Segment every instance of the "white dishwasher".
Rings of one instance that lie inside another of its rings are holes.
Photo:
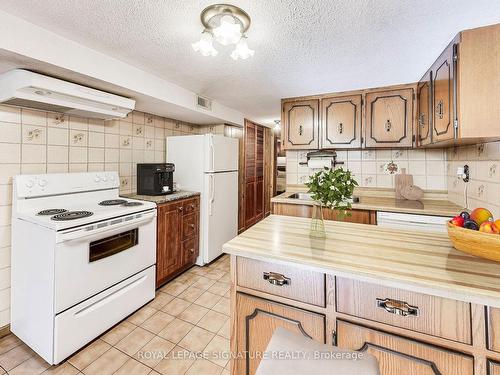
[[[452,217],[442,216],[425,215],[387,212],[377,211],[377,225],[384,227],[398,228],[405,230],[416,230],[437,232],[446,233],[447,231],[446,222]]]

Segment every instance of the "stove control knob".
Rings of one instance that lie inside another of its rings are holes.
[[[115,180],[115,177],[112,173],[110,176],[110,180],[113,181]]]
[[[96,182],[100,182],[101,180],[100,176],[99,175],[95,175],[94,180]]]
[[[47,185],[47,180],[43,179],[41,179],[38,181],[38,185],[43,188],[44,187]]]
[[[107,181],[107,179],[106,175],[103,175],[101,178],[102,181],[105,182]]]
[[[25,186],[30,189],[34,186],[34,182],[33,180],[29,180],[29,181],[25,183]]]

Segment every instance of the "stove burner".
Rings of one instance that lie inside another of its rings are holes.
[[[121,205],[125,203],[127,203],[127,201],[122,199],[112,199],[110,200],[105,200],[100,202],[99,205],[104,206],[108,206]]]
[[[48,210],[43,210],[37,213],[37,215],[45,216],[46,215],[54,215],[63,213],[68,211],[65,209],[46,209]]]
[[[93,213],[88,211],[70,211],[59,214],[56,215],[52,217],[51,216],[51,220],[58,221],[64,221],[78,219],[87,217],[93,215]]]
[[[122,206],[128,207],[139,206],[144,204],[140,202],[139,202],[130,201],[123,203]]]

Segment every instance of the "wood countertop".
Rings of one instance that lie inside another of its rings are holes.
[[[357,195],[355,191],[355,196],[358,196],[360,202],[352,203],[352,209],[392,212],[419,214],[424,215],[455,216],[465,209],[456,204],[445,199],[423,199],[420,201],[397,200],[393,197],[381,195],[382,196],[368,195]],[[308,205],[313,205],[313,201],[288,197],[297,191],[286,191],[286,192],[272,198],[271,203],[278,203]]]
[[[223,248],[225,253],[270,262],[282,263],[327,273],[375,283],[381,285],[400,288],[462,301],[500,307],[500,264],[467,255],[455,250],[446,234],[398,230],[370,225],[330,221],[325,221],[326,239],[309,238],[310,219],[295,217],[271,215],[225,244]]]

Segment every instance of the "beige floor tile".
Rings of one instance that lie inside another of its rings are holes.
[[[121,340],[115,345],[116,348],[131,356],[133,355],[141,348],[152,339],[156,335],[140,327],[138,327]]]
[[[168,313],[169,315],[176,316],[183,312],[187,307],[191,305],[191,303],[182,299],[178,298],[176,298],[162,308],[162,311]]]
[[[0,366],[4,368],[8,372],[33,356],[34,354],[32,350],[24,344],[20,345],[15,347],[9,351],[4,353],[0,357]]]
[[[22,344],[22,341],[14,335],[10,334],[0,340],[0,355]]]
[[[101,356],[82,371],[86,375],[110,375],[117,371],[120,367],[124,365],[130,357],[122,352],[115,348],[111,348]]]
[[[177,296],[185,290],[189,286],[184,283],[177,281],[171,281],[171,282],[167,284],[159,290],[162,292],[169,294],[173,296]]]
[[[208,273],[208,267],[193,266],[189,271],[190,273],[203,276],[207,271]]]
[[[224,295],[224,297],[229,298],[231,297],[231,290],[227,291]]]
[[[140,325],[146,320],[156,313],[157,310],[149,306],[144,306],[135,313],[126,320],[135,325]]]
[[[212,286],[214,283],[215,285],[216,280],[212,280],[202,276],[200,276],[197,281],[192,284],[192,286],[205,290],[206,290]]]
[[[214,307],[222,297],[218,295],[214,294],[210,292],[205,292],[205,293],[201,295],[198,299],[196,299],[194,303],[196,304],[210,309]]]
[[[180,346],[190,351],[195,352],[202,352],[207,345],[212,339],[216,335],[206,330],[196,326],[179,342],[179,346]]]
[[[123,321],[109,331],[101,337],[101,339],[111,345],[114,345],[126,336],[136,328],[137,326],[127,321]]]
[[[71,357],[68,362],[79,370],[82,370],[99,357],[111,347],[109,344],[100,339],[98,339],[88,346]]]
[[[35,355],[10,371],[9,370],[9,374],[16,375],[38,375],[42,373],[51,366],[37,355]]]
[[[221,375],[230,375],[230,370],[226,368],[224,368],[221,373]]]
[[[153,333],[157,334],[165,328],[169,323],[175,319],[175,317],[161,311],[158,311],[141,325],[141,327]]]
[[[145,375],[150,374],[151,370],[152,369],[132,358],[130,358],[127,362],[114,373],[114,375]]]
[[[228,319],[224,324],[217,334],[227,339],[230,339],[230,319]]]
[[[80,372],[79,371],[78,369],[73,366],[68,362],[64,362],[58,366],[53,366],[42,373],[42,375],[75,375]]]
[[[211,309],[224,314],[228,316],[230,315],[230,299],[228,298],[222,297],[217,304]]]
[[[161,331],[158,335],[166,339],[167,340],[177,344],[181,339],[185,337],[194,326],[194,325],[179,319],[176,319],[170,323],[165,329]]]
[[[218,280],[223,277],[226,273],[224,270],[218,269],[214,268],[216,269],[211,269],[209,272],[204,275],[205,277],[214,280]]]
[[[155,299],[148,304],[147,306],[153,308],[157,310],[159,310],[175,298],[171,295],[166,293],[160,292],[156,292]]]
[[[184,320],[188,322],[196,325],[203,317],[203,316],[210,310],[206,308],[195,304],[192,304],[192,305],[185,309],[182,313],[178,315],[178,318]]]
[[[175,347],[171,352],[168,357],[164,359],[156,366],[155,366],[154,370],[163,375],[184,375],[194,362],[195,361],[194,357],[189,355],[190,353],[184,349],[179,347]],[[199,375],[205,375],[200,373]]]
[[[198,288],[194,286],[191,286],[188,288],[177,297],[190,302],[194,302],[198,297],[202,295],[205,291],[204,289]]]
[[[198,326],[207,330],[213,333],[217,333],[221,329],[224,324],[229,318],[228,316],[220,313],[216,311],[211,310],[197,323],[197,327]]]
[[[156,366],[160,361],[166,358],[168,354],[175,346],[175,344],[158,336],[156,336],[148,343],[137,352],[134,356],[134,358],[147,366],[152,368]]]
[[[229,361],[230,357],[230,341],[223,337],[216,335],[210,342],[204,350],[208,356],[208,360],[222,367],[225,367]]]
[[[204,359],[198,359],[189,369],[186,373],[186,375],[218,375],[222,372],[223,368],[211,362]]]
[[[229,283],[231,282],[231,277],[229,272],[225,272],[224,276],[222,276],[219,280],[220,282],[224,282]]]
[[[222,296],[230,289],[230,284],[217,281],[217,282],[208,289],[209,292]]]

